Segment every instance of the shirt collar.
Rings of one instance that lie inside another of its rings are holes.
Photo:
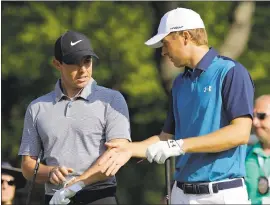
[[[185,68],[185,72],[184,70],[183,77],[185,77],[190,76],[192,72],[197,72],[202,73],[200,72],[206,71],[211,64],[214,58],[219,55],[217,51],[214,48],[210,47],[210,49],[208,51],[199,62],[194,70],[192,68],[186,67]],[[195,71],[198,70],[200,71]]]
[[[89,82],[86,86],[87,87],[84,87],[82,91],[78,97],[82,98],[88,101],[90,99],[88,99],[90,94],[95,90],[95,85],[96,87],[97,83],[92,77]],[[56,84],[55,87],[55,103],[59,102],[64,96],[66,96],[62,91],[61,83],[61,79],[59,79]]]
[[[258,155],[264,157],[269,158],[270,156],[265,154],[262,147],[260,142],[259,142],[255,144],[253,150],[252,151]]]
[[[215,57],[218,56],[218,53],[214,48],[210,47],[210,49],[208,51],[199,62],[200,63],[198,63],[196,68],[202,70],[202,71],[206,71],[211,64]]]
[[[191,67],[186,66],[183,74],[183,77],[190,77],[192,72],[193,72],[193,69],[189,68]]]
[[[62,97],[67,96],[62,92],[61,83],[61,79],[60,79],[56,82],[55,87],[55,103],[59,102],[62,98]]]
[[[80,95],[80,97],[86,100],[90,100],[88,99],[91,93],[93,93],[94,89],[95,90],[97,83],[92,77],[87,85],[82,91]]]

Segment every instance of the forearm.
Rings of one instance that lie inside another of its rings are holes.
[[[89,185],[97,182],[106,180],[107,179],[112,177],[110,176],[106,176],[105,174],[101,173],[101,167],[96,164],[95,164],[82,174],[83,175],[78,176],[76,181],[83,181],[85,185]]]
[[[99,164],[99,162],[102,158],[104,156],[109,152],[109,148],[108,150],[104,152],[102,156],[100,156],[94,164],[81,175],[79,177],[78,176],[76,181],[83,181],[85,185],[87,185],[92,184],[97,182],[106,180],[107,179],[112,177],[110,176],[106,176],[106,174],[101,172],[102,167]],[[127,144],[130,142],[126,139],[116,138],[118,139],[113,139],[108,142],[115,142],[121,144]]]
[[[250,125],[245,124],[245,126],[236,124],[231,124],[221,129],[209,134],[203,136],[195,137],[188,138],[184,139],[183,150],[187,153],[196,153],[205,152],[212,153],[224,151],[235,147],[247,143],[249,138],[251,127],[251,122]]]
[[[147,139],[140,142],[134,142],[129,144],[129,151],[130,149],[132,153],[132,157],[141,158],[146,158],[146,151],[147,149],[150,145],[160,141],[165,141],[172,138],[173,135],[167,133],[161,132],[161,134],[159,136],[157,135],[151,137]]]
[[[36,183],[41,183],[41,184],[45,183],[49,181],[49,177],[48,177],[50,170],[54,167],[52,166],[47,166],[43,164],[40,163],[38,171],[36,177]],[[28,180],[32,180],[34,174],[34,170],[36,165],[36,161],[35,160],[31,161],[28,160],[27,162],[22,162],[22,168],[23,176]]]

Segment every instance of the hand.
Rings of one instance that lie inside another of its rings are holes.
[[[108,150],[100,157],[98,161],[98,165],[102,167],[101,170],[102,173],[105,173],[106,176],[114,176],[121,167],[127,163],[132,156],[132,152],[130,151],[128,147],[130,143],[120,143],[108,142],[104,144],[108,147]]]
[[[184,154],[184,152],[182,148],[183,144],[183,140],[168,140],[166,141],[161,141],[153,144],[148,147],[146,152],[146,156],[149,162],[151,163],[154,161],[160,164],[163,164],[167,158],[174,156],[178,156]]]
[[[54,184],[55,185],[64,184],[66,182],[66,178],[65,178],[68,174],[73,172],[74,170],[71,168],[67,168],[63,166],[61,167],[55,167],[50,171],[49,175],[49,179],[50,183]]]
[[[73,197],[75,194],[83,188],[85,187],[85,184],[81,181],[79,181],[68,187],[60,189],[61,190],[56,191],[49,203],[51,205],[66,204],[70,203],[70,202],[69,198]]]

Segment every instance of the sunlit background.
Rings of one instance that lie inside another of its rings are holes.
[[[161,17],[168,11],[177,7],[191,8],[200,14],[205,23],[209,38],[209,45],[219,51],[221,55],[226,55],[241,62],[249,71],[255,83],[256,91],[256,96],[270,93],[270,29],[269,25],[270,19],[269,7],[270,2],[174,2],[85,2],[2,2],[2,43],[1,47],[2,55],[2,114],[1,147],[2,161],[9,161],[13,166],[20,167],[20,159],[17,155],[22,132],[24,115],[27,105],[36,98],[49,92],[53,89],[59,74],[53,67],[51,62],[54,54],[54,41],[67,30],[73,30],[83,33],[89,37],[100,60],[94,64],[93,77],[100,85],[118,90],[124,95],[129,107],[133,141],[138,141],[160,132],[165,119],[168,102],[167,95],[170,91],[172,81],[183,69],[175,68],[167,59],[161,58],[159,49],[155,50],[145,46],[144,42],[156,32]],[[121,204],[161,204],[164,195],[165,181],[165,171],[163,165],[149,164],[145,161],[137,165],[137,159],[133,159],[117,173],[118,187],[117,195]],[[44,190],[42,185],[36,185],[33,195],[33,203],[40,204],[43,199]],[[27,187],[17,195],[23,203],[26,197]],[[249,142],[253,143],[257,138],[253,136]]]

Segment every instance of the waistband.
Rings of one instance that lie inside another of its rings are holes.
[[[83,190],[79,191],[76,195],[71,198],[70,197],[71,203],[69,204],[87,204],[95,201],[101,199],[108,197],[116,197],[116,186],[112,187],[110,187],[102,189],[92,190]],[[53,196],[54,195],[45,195],[45,204],[47,205]]]
[[[210,194],[217,193],[221,190],[224,190],[232,188],[242,187],[244,183],[242,178],[236,178],[238,179],[233,179],[225,181],[215,182],[194,183],[190,183],[176,182],[178,188],[182,189],[185,194],[197,194],[195,195],[202,194]]]

